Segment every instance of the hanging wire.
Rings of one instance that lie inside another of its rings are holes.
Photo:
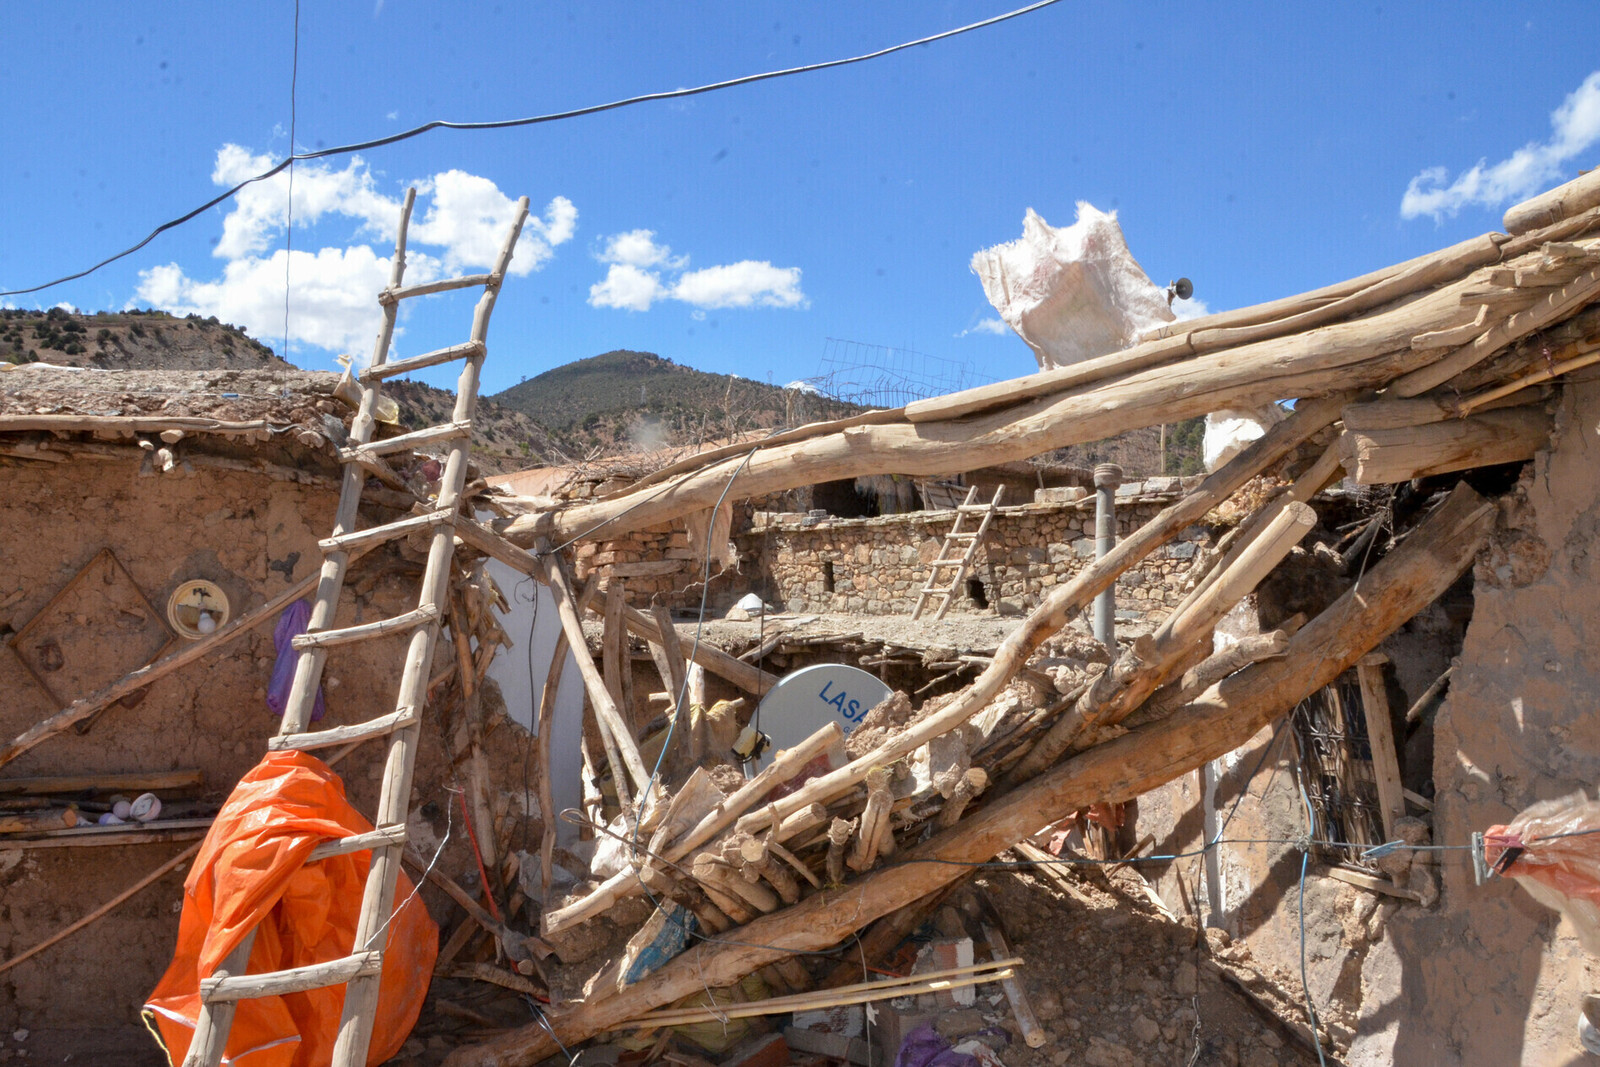
[[[945,31],[858,55],[727,79],[694,87],[642,94],[601,104],[516,119],[463,122],[436,120],[389,136],[298,154],[291,141],[290,155],[268,170],[244,180],[183,215],[157,226],[141,241],[82,270],[31,287],[0,291],[0,296],[14,296],[36,292],[89,275],[144,248],[160,234],[183,225],[234,196],[248,185],[272,178],[298,160],[303,161],[343,155],[398,143],[437,129],[476,131],[516,128],[576,118],[651,102],[679,99],[755,83],[869,61],[1015,19],[1052,5],[1060,0],[1039,0],[1024,7]]]

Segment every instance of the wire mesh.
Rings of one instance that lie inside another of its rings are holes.
[[[819,392],[835,399],[872,408],[897,408],[913,401],[946,394],[999,380],[979,372],[969,361],[948,359],[906,349],[827,337],[817,375],[805,381]]]

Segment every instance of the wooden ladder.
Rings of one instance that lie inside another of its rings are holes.
[[[370,367],[359,376],[362,396],[341,461],[345,465],[333,534],[319,543],[325,557],[307,632],[293,640],[299,655],[290,696],[278,734],[267,742],[270,751],[319,749],[387,735],[389,744],[373,831],[318,845],[307,862],[370,849],[372,858],[351,953],[343,958],[272,973],[245,974],[256,931],[249,931],[212,976],[201,982],[201,1009],[184,1067],[218,1067],[239,1000],[345,984],[343,1013],[332,1059],[333,1067],[365,1067],[375,1014],[385,944],[406,837],[405,826],[428,671],[438,635],[454,554],[454,524],[465,482],[470,439],[490,316],[530,204],[523,198],[491,272],[402,287],[407,236],[416,190],[410,189],[403,204],[389,284],[379,295],[383,318]],[[363,723],[306,733],[328,648],[402,632],[411,633],[394,711]],[[352,551],[370,548],[420,530],[433,531],[416,609],[391,618],[338,629],[333,624]],[[382,456],[434,442],[449,442],[435,508],[425,514],[358,531],[356,525],[362,491],[369,474],[390,485],[401,481]],[[450,422],[373,443],[380,384],[385,378],[462,359],[455,406]],[[393,362],[387,361],[400,301],[416,296],[482,286],[468,342]]]
[[[945,539],[938,557],[930,563],[930,571],[925,585],[919,594],[911,615],[912,620],[918,619],[930,597],[943,597],[934,621],[942,619],[950,608],[980,546],[1003,494],[1003,484],[996,487],[993,497],[987,504],[975,503],[978,487],[971,487],[963,503],[956,508],[957,515],[954,526]],[[981,515],[976,530],[962,531],[963,522],[971,515]],[[954,568],[955,573],[947,584],[941,582],[940,571],[948,568]],[[950,555],[959,546],[964,546],[959,555]]]

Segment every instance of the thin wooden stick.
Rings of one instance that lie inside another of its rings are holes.
[[[874,982],[869,982],[733,1005],[724,1008],[710,1007],[653,1012],[634,1018],[629,1024],[649,1027],[686,1025],[690,1023],[778,1014],[857,1004],[998,981],[1014,976],[1016,967],[1024,962],[1020,957],[1006,959]]]
[[[566,635],[563,631],[557,638],[550,668],[540,699],[536,735],[537,758],[539,777],[539,800],[543,825],[540,850],[541,903],[548,901],[553,871],[553,855],[557,834],[551,778],[552,750],[550,732],[553,728],[554,704],[567,657],[568,645]]]
[[[189,846],[102,906],[41,942],[0,964],[0,974],[59,942],[108,914],[143,889],[178,867],[197,854],[204,841]]]
[[[57,735],[100,711],[116,701],[174,671],[207,655],[273,617],[285,607],[303,596],[317,585],[320,575],[314,573],[254,610],[164,658],[127,674],[123,678],[51,715],[0,748],[0,766],[4,766],[50,737]]]
[[[1476,394],[1460,402],[1455,409],[1458,415],[1465,416],[1483,406],[1501,398],[1575,370],[1600,362],[1600,346],[1584,354]]]

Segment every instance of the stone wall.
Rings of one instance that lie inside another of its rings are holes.
[[[757,513],[751,532],[737,536],[741,574],[766,599],[790,611],[822,611],[867,614],[909,614],[956,516],[952,511],[940,511],[850,520],[792,514]],[[1070,579],[1094,558],[1095,501],[1093,497],[999,508],[952,610],[1022,612],[1033,608],[1054,586]],[[1209,529],[1195,525],[1117,581],[1118,611],[1132,616],[1168,610],[1181,598],[1180,585],[1197,551],[1212,540]],[[1118,495],[1118,536],[1125,536],[1146,523],[1183,490],[1177,478],[1126,485]]]

